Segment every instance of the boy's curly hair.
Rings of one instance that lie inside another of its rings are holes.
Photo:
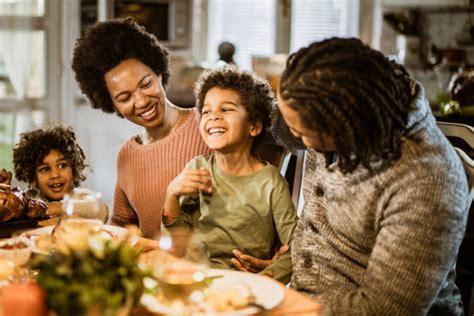
[[[75,133],[71,127],[65,128],[61,126],[56,126],[37,130],[20,134],[20,142],[16,144],[13,150],[13,161],[15,176],[18,180],[33,184],[36,178],[36,168],[42,163],[45,156],[49,154],[51,150],[56,150],[64,155],[65,158],[71,166],[73,174],[73,183],[75,187],[79,186],[81,182],[85,180],[84,170],[87,166],[85,163],[85,156],[81,148],[76,141]]]
[[[271,138],[269,131],[272,119],[272,108],[276,105],[274,95],[268,83],[250,72],[240,71],[232,67],[223,67],[210,71],[204,72],[198,79],[195,86],[196,105],[199,115],[201,114],[206,94],[213,88],[228,89],[235,91],[239,95],[241,103],[246,109],[248,113],[250,122],[254,123],[260,120],[262,123],[262,132],[253,139],[253,149],[266,138]]]
[[[163,86],[167,84],[170,76],[168,50],[158,42],[157,38],[152,34],[147,32],[144,27],[136,23],[132,17],[122,19],[116,19],[97,23],[76,43],[72,63],[72,68],[75,73],[75,77],[81,90],[89,99],[93,107],[107,113],[114,113],[115,109],[104,79],[106,73],[125,60],[134,58],[152,69],[156,75],[161,75]]]

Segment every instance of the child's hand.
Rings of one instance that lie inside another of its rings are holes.
[[[185,170],[181,173],[168,185],[167,192],[167,197],[174,197],[176,198],[184,194],[189,194],[196,193],[200,191],[208,193],[212,193],[212,187],[211,174],[208,170],[204,169],[199,169],[195,170]]]
[[[289,250],[289,245],[284,245],[276,251],[272,259],[268,260],[260,259],[249,255],[243,254],[237,249],[235,249],[232,251],[235,257],[231,259],[232,264],[239,270],[244,272],[248,272],[257,273],[265,269]],[[268,271],[267,275],[271,277],[273,272]]]

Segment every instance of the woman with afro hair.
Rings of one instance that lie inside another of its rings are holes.
[[[62,213],[62,203],[56,203],[62,201],[65,195],[69,194],[78,199],[86,199],[95,193],[89,190],[77,188],[86,178],[84,171],[87,166],[85,162],[85,155],[76,140],[75,134],[71,127],[65,128],[61,126],[52,126],[47,128],[27,132],[20,134],[20,140],[13,149],[13,163],[16,180],[28,183],[30,188],[39,192],[39,197],[48,203],[48,214],[55,215]],[[107,206],[101,202],[99,209],[99,214],[91,214],[87,207],[74,210],[75,215],[86,217],[97,217],[105,221],[108,216]]]
[[[211,153],[200,136],[194,110],[178,108],[166,98],[165,87],[170,76],[168,50],[160,44],[155,36],[149,33],[131,18],[112,20],[95,24],[76,44],[72,64],[73,69],[82,92],[88,97],[92,107],[107,113],[113,113],[144,129],[139,135],[133,135],[122,145],[117,158],[117,181],[115,187],[114,202],[111,223],[120,226],[131,224],[138,225],[146,237],[152,238],[160,231],[162,210],[167,186],[182,170],[188,161],[198,155]]]

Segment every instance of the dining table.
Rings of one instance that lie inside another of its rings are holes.
[[[13,307],[17,316],[43,315],[42,312],[32,314],[32,309],[34,310],[36,306],[46,306],[40,302],[45,300],[44,294],[34,281],[27,284],[14,284],[0,288],[0,316],[9,315]],[[265,310],[261,315],[275,316],[280,315],[319,315],[322,309],[320,304],[302,293],[288,287],[281,283],[272,280],[271,282],[282,288],[284,294],[281,303],[269,310]],[[147,239],[140,237],[138,242],[148,255],[148,258],[152,258],[153,256],[162,252],[159,248],[156,240]],[[130,312],[130,315],[137,316],[156,316],[163,315],[148,310],[145,306],[139,305]],[[171,258],[177,262],[183,260],[167,254]],[[22,308],[18,309],[21,304]]]
[[[321,303],[320,304],[301,293],[291,288],[285,287],[284,292],[284,298],[282,303],[278,306],[272,310],[267,313],[267,315],[319,315],[322,309]]]
[[[302,293],[297,291],[282,283],[272,280],[276,284],[282,288],[284,294],[282,302],[275,307],[262,313],[258,313],[255,315],[276,316],[292,315],[307,316],[319,315],[322,310],[322,305],[315,300]],[[160,316],[164,314],[149,312],[144,306],[139,306],[135,308],[132,314],[134,316]],[[141,241],[142,245],[146,245],[147,249],[151,249],[150,254],[154,252],[160,252],[160,250],[152,250],[156,248],[156,241],[142,238]],[[171,259],[177,262],[184,259],[173,258]],[[249,272],[241,272],[250,274]]]
[[[36,284],[18,284],[0,289],[0,316],[12,315],[21,316],[41,316],[46,314],[45,309],[45,305],[40,302],[45,299],[44,294]],[[276,316],[293,315],[308,316],[319,315],[321,311],[321,305],[315,301],[294,290],[281,285],[284,289],[284,298],[281,304],[270,310],[255,315]],[[130,316],[159,316],[164,315],[149,311],[146,307],[139,305],[130,312]]]

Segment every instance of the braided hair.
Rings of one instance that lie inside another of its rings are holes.
[[[73,184],[76,188],[81,182],[85,180],[84,170],[87,166],[85,163],[85,156],[82,149],[78,144],[74,133],[71,127],[65,128],[61,126],[54,126],[48,128],[36,130],[20,134],[20,142],[16,144],[13,150],[13,161],[15,176],[19,181],[23,181],[31,184],[35,181],[36,173],[36,168],[43,163],[43,159],[49,154],[52,149],[62,153],[72,168],[73,180]]]
[[[290,56],[280,82],[280,96],[290,107],[298,112],[303,124],[308,128],[327,134],[332,137],[336,145],[340,168],[343,173],[351,172],[360,164],[371,171],[371,161],[380,160],[390,163],[400,158],[400,136],[405,132],[412,99],[409,75],[402,66],[390,61],[381,53],[372,49],[356,38],[332,38],[301,49]]]

